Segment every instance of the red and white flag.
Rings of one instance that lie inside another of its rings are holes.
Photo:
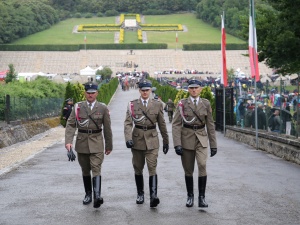
[[[223,87],[227,87],[228,83],[227,82],[227,75],[226,58],[226,35],[224,23],[224,14],[223,12],[223,17],[221,14],[222,26],[221,31],[222,35],[221,39],[221,43],[222,61],[221,79],[221,83],[225,86]]]
[[[249,56],[250,60],[251,76],[253,78],[255,78],[256,82],[260,80],[258,63],[257,44],[256,26],[255,25],[254,1],[252,0],[250,2],[250,7],[249,26]]]
[[[176,44],[178,41],[178,33],[176,31]]]

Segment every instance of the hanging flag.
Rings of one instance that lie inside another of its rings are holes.
[[[258,63],[257,44],[257,39],[255,22],[255,18],[254,1],[252,0],[250,0],[250,7],[249,26],[249,56],[250,60],[251,76],[253,78],[255,78],[256,82],[260,80]]]
[[[84,42],[86,42],[87,41],[86,34],[84,37]]]
[[[178,41],[178,33],[176,31],[176,44]]]
[[[221,79],[221,83],[226,87],[228,86],[227,79],[227,75],[226,58],[226,35],[224,23],[224,14],[223,12],[223,17],[221,14],[222,26],[221,31],[222,35],[221,39],[221,43],[222,61]]]

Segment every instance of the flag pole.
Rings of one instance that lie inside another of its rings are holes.
[[[178,34],[176,30],[176,47],[175,51],[177,51],[177,47],[178,39]]]
[[[222,70],[221,68],[222,73],[221,75],[223,82],[223,133],[225,137],[226,129],[226,92],[227,80],[226,57],[226,38],[224,21],[225,19],[225,14],[223,10],[223,15],[221,15],[221,22],[222,26],[221,31],[221,46],[222,64]]]
[[[86,50],[86,32],[84,37],[85,47],[85,52]]]
[[[252,35],[252,56],[253,56],[251,60],[252,60],[253,65],[252,78],[254,74],[254,85],[255,91],[254,95],[255,99],[255,127],[256,145],[256,149],[258,149],[258,115],[257,105],[258,107],[257,100],[257,76],[259,76],[258,72],[257,51],[257,46],[255,20],[255,15],[254,0],[250,0],[250,15],[249,19],[251,20],[252,19],[251,23],[248,24],[251,26],[251,33],[248,35]]]

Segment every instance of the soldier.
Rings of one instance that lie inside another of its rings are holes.
[[[170,98],[166,104],[166,108],[168,113],[169,121],[171,124],[173,117],[173,113],[175,106],[175,105],[171,99]]]
[[[180,100],[176,109],[173,121],[172,128],[173,140],[176,154],[181,156],[182,165],[185,173],[185,179],[188,197],[187,198],[186,207],[192,207],[194,203],[193,180],[193,175],[195,162],[195,158],[198,165],[198,178],[199,200],[198,207],[209,207],[205,201],[205,193],[207,177],[206,164],[208,153],[208,139],[210,145],[211,153],[211,157],[217,153],[217,145],[213,118],[210,103],[208,100],[200,98],[199,95],[202,89],[200,86],[200,82],[196,80],[189,80],[188,90],[190,94],[190,97],[185,99]]]
[[[66,102],[66,104],[63,109],[63,119],[67,121],[72,111],[73,105],[73,100],[72,98],[68,98],[65,102]]]
[[[139,83],[139,91],[141,95],[139,99],[134,100],[129,103],[124,124],[124,131],[127,148],[131,148],[132,154],[133,156],[132,161],[135,174],[135,179],[137,190],[137,195],[136,204],[144,204],[144,188],[143,171],[146,159],[149,175],[150,203],[150,207],[155,207],[161,202],[157,196],[157,175],[156,170],[159,145],[158,133],[156,129],[156,125],[157,123],[163,139],[163,150],[164,154],[167,154],[169,147],[169,139],[163,113],[163,103],[157,100],[149,98],[151,91],[152,84],[146,81],[144,81]]]
[[[78,161],[81,166],[84,186],[86,194],[82,204],[87,205],[92,201],[92,184],[90,171],[92,171],[93,178],[94,202],[94,208],[99,208],[102,203],[103,205],[103,199],[101,196],[101,166],[104,159],[104,148],[106,156],[110,154],[112,150],[112,138],[111,123],[109,111],[106,105],[96,100],[98,93],[98,87],[97,83],[87,83],[85,86],[85,93],[86,101],[83,101],[76,104],[67,122],[65,134],[65,147],[69,152],[72,147],[73,139],[77,126],[78,128],[78,133],[76,139],[76,150],[78,157]],[[105,149],[104,147],[103,134],[105,141]]]

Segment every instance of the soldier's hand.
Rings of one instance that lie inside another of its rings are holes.
[[[69,159],[69,161],[75,161],[76,157],[76,156],[73,151],[71,147],[69,152],[68,150],[68,152],[67,155]]]
[[[177,155],[182,155],[183,153],[183,151],[182,146],[175,146],[175,151]]]
[[[217,154],[217,148],[211,148],[211,157],[212,157]]]
[[[164,144],[163,146],[163,150],[164,154],[168,154],[167,153],[169,149],[169,144]]]
[[[131,148],[135,145],[134,144],[132,140],[128,140],[126,143],[127,148]]]

